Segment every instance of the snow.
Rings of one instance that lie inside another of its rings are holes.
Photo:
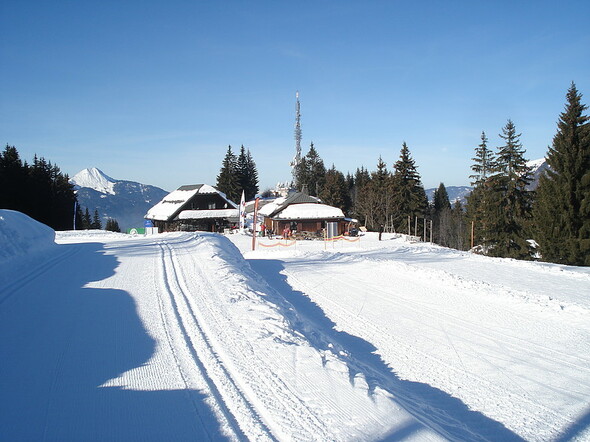
[[[344,215],[341,209],[323,204],[305,203],[293,204],[288,206],[274,217],[274,219],[332,219],[330,218],[339,219],[343,219]]]
[[[49,232],[38,237],[45,246],[27,248],[26,232],[40,228],[31,220],[1,211],[0,240],[19,233],[11,250],[28,250],[4,255],[14,266],[0,266],[0,430],[5,440],[479,440],[590,440],[590,268],[487,258],[383,234],[384,241],[369,233],[356,242],[298,241],[295,246],[251,249],[252,237],[237,234],[226,237],[208,233],[175,233],[147,236],[131,236],[100,231],[57,232],[55,245]],[[279,242],[260,238],[267,246]]]
[[[264,216],[268,216],[274,212],[278,207],[284,203],[287,198],[288,197],[279,197],[261,207],[258,211],[259,214]]]
[[[214,210],[185,210],[179,213],[178,219],[197,219],[220,218],[239,217],[239,209],[216,209]]]
[[[75,185],[81,187],[85,187],[93,189],[101,193],[115,195],[114,186],[117,181],[107,175],[97,168],[87,168],[77,173],[70,181]]]

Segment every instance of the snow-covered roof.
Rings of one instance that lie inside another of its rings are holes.
[[[187,210],[181,211],[178,215],[178,219],[201,219],[224,218],[230,218],[239,216],[239,209],[217,209],[215,210]]]
[[[188,185],[182,186],[178,189],[170,193],[161,201],[149,210],[145,217],[147,219],[163,221],[167,221],[173,216],[196,194],[218,194],[224,198],[229,203],[236,208],[235,204],[228,199],[224,193],[220,192],[210,185],[204,184],[198,184],[196,185]]]
[[[285,201],[287,197],[281,197],[277,198],[273,201],[268,203],[259,209],[258,212],[261,215],[265,216],[269,216],[279,208]]]
[[[317,203],[302,203],[300,204],[293,204],[288,206],[276,214],[272,219],[282,220],[305,219],[344,219],[344,214],[341,209],[323,204]]]

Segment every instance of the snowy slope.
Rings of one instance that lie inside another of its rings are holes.
[[[134,237],[96,232],[58,232],[51,255],[32,253],[10,275],[0,266],[0,391],[0,429],[5,440],[522,440],[549,440],[588,439],[590,396],[590,269],[491,259],[398,239],[379,242],[373,234],[356,242],[324,243],[311,241],[250,251],[251,237],[238,235],[222,236],[204,233],[184,233]],[[279,243],[263,239],[269,247]]]

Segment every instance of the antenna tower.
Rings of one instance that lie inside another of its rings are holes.
[[[292,168],[292,173],[295,182],[297,169],[301,161],[301,137],[302,133],[301,129],[300,118],[301,117],[300,110],[299,94],[297,90],[296,95],[296,116],[294,132],[295,144],[295,156],[290,164]]]

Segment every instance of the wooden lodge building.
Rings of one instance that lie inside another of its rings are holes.
[[[182,186],[169,194],[161,201],[149,210],[144,218],[153,222],[160,232],[181,231],[198,231],[221,232],[226,228],[230,228],[238,222],[238,208],[236,204],[228,199],[226,195],[213,187],[205,184]]]
[[[263,206],[259,211],[259,215],[263,216],[265,228],[272,231],[276,234],[280,235],[287,226],[294,232],[305,232],[320,237],[322,236],[327,223],[337,223],[337,234],[340,235],[345,233],[350,220],[345,219],[344,214],[341,209],[321,203],[319,199],[302,192],[297,192],[282,198],[278,198],[274,201]]]

